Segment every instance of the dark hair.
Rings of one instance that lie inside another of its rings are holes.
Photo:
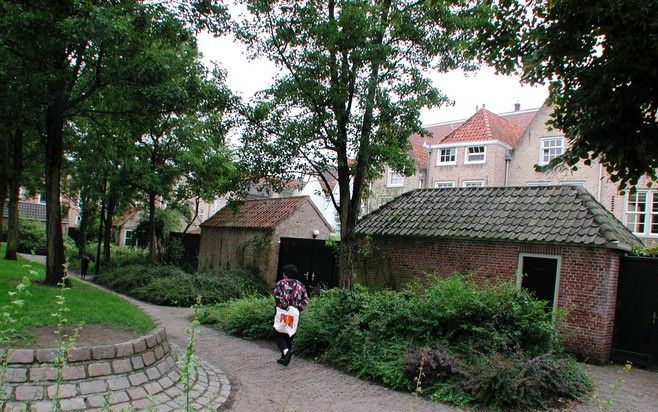
[[[286,275],[288,277],[294,279],[296,279],[298,271],[297,270],[296,266],[295,266],[291,264],[288,264],[282,267],[282,273]]]

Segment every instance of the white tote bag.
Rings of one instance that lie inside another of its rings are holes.
[[[278,307],[276,309],[276,313],[274,321],[274,329],[281,333],[285,333],[290,336],[293,336],[296,332],[298,324],[299,316],[299,310],[293,306],[289,306],[288,310],[285,310]]]

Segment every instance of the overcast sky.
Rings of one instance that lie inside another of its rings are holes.
[[[430,76],[438,88],[455,102],[454,106],[447,106],[437,109],[424,111],[420,117],[424,125],[466,118],[474,114],[476,106],[486,105],[486,108],[496,113],[512,111],[516,102],[521,103],[521,109],[538,108],[548,95],[546,87],[532,87],[520,84],[519,79],[514,77],[496,75],[492,69],[484,68],[478,72],[466,74],[460,71],[441,74],[430,72]],[[227,83],[232,90],[243,97],[248,98],[258,91],[267,87],[277,70],[275,66],[267,60],[257,61],[249,61],[242,53],[244,46],[233,41],[231,37],[214,38],[210,35],[202,33],[199,37],[199,47],[204,56],[204,61],[216,61],[227,71]]]

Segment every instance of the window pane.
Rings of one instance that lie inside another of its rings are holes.
[[[448,148],[446,149],[441,149],[440,152],[439,162],[442,163],[451,163],[455,162],[456,149],[454,148]]]
[[[541,140],[541,147],[540,151],[541,155],[541,159],[544,164],[548,163],[555,158],[563,154],[564,148],[564,138],[548,138]]]

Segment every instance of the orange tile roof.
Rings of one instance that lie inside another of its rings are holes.
[[[411,136],[412,145],[414,143],[421,145],[425,144],[429,145],[442,143],[442,142],[449,134],[457,129],[469,119],[463,119],[446,122],[425,126],[425,129],[432,135],[425,137],[415,134]],[[533,120],[539,109],[535,108],[521,111],[516,111],[498,114],[497,116],[501,117],[524,130],[530,123]]]
[[[309,200],[308,196],[295,196],[293,197],[287,197],[247,200],[236,207],[227,206],[221,209],[199,226],[204,227],[243,228],[266,229],[273,228],[282,220],[288,216],[300,205],[304,202]]]
[[[428,151],[421,142],[420,144],[412,139],[411,143],[413,156],[418,164],[418,169],[427,169],[429,162],[429,155]]]
[[[475,141],[498,140],[503,142],[512,147],[516,145],[523,131],[522,128],[499,116],[485,109],[481,109],[464,123],[445,137],[441,142],[442,144]]]

